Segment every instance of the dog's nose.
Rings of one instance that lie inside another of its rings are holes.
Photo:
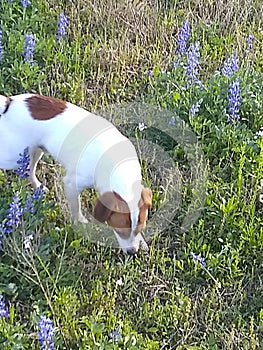
[[[128,248],[127,250],[127,254],[131,256],[134,256],[137,252],[138,251],[134,248]]]

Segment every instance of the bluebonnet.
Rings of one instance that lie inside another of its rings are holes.
[[[24,62],[28,62],[32,65],[34,64],[33,59],[34,55],[35,39],[35,35],[33,34],[26,34],[25,39],[25,43],[23,55],[24,57]]]
[[[37,188],[35,189],[32,196],[32,200],[37,201],[37,200],[41,200],[43,197],[44,193],[45,193],[43,184],[42,184]]]
[[[179,60],[175,61],[177,62],[173,61],[171,63],[171,68],[174,69],[179,65]]]
[[[17,163],[19,166],[15,171],[16,174],[22,179],[29,177],[29,170],[30,158],[29,151],[28,147],[24,150],[23,154],[20,153],[19,155],[20,157],[17,162]]]
[[[147,76],[148,78],[153,74],[153,70],[148,70],[147,72]]]
[[[19,195],[17,194],[14,195],[12,201],[9,205],[9,208],[7,214],[6,219],[0,226],[0,245],[2,245],[3,239],[5,234],[9,234],[12,233],[13,229],[19,227],[22,223],[21,219],[24,212],[28,212],[35,213],[35,206],[36,202],[42,199],[44,192],[44,188],[42,184],[41,186],[34,190],[33,194],[27,199],[24,208],[22,208],[21,201]],[[28,148],[27,147],[21,155],[20,153],[20,158],[17,162],[19,166],[16,172],[22,179],[29,176],[28,174],[29,170],[29,164],[30,160]]]
[[[233,75],[234,72],[238,71],[239,67],[239,59],[236,53],[235,53],[232,55],[225,61],[221,70],[222,74],[229,77]]]
[[[69,22],[63,12],[62,14],[61,12],[60,17],[58,22],[58,26],[57,35],[59,41],[63,38],[65,37],[66,33],[66,26],[67,26]]]
[[[16,227],[20,226],[22,222],[21,221],[22,211],[21,206],[21,202],[19,197],[16,193],[13,197],[12,201],[9,205],[8,213],[7,214],[6,219],[7,219],[4,225],[3,229],[4,233],[8,234],[12,232],[14,227]]]
[[[33,193],[26,201],[25,205],[23,209],[23,212],[28,212],[35,213],[35,203],[43,198],[44,192],[44,187],[41,183],[41,186],[35,189]]]
[[[172,117],[168,123],[169,126],[175,126],[176,125],[175,118],[176,117]]]
[[[180,30],[179,34],[177,47],[176,51],[177,55],[181,56],[185,54],[187,50],[187,43],[189,38],[191,34],[191,30],[189,21],[187,19],[183,24]]]
[[[10,315],[8,310],[6,309],[6,305],[4,300],[3,295],[0,294],[0,317],[9,317],[9,315]]]
[[[23,8],[25,8],[30,5],[31,5],[31,2],[28,0],[21,0],[21,5],[22,3]]]
[[[0,63],[3,59],[3,45],[2,41],[3,35],[2,29],[0,27]]]
[[[187,65],[186,69],[187,73],[187,80],[189,84],[191,82],[200,83],[200,81],[197,77],[198,72],[199,62],[198,60],[200,56],[199,47],[199,42],[195,42],[194,44],[191,44],[188,50],[187,55]]]
[[[120,331],[119,328],[110,332],[110,336],[113,340],[114,343],[118,343],[120,341],[121,337]]]
[[[192,252],[190,253],[190,257],[197,261],[203,268],[206,267],[206,263],[204,258],[200,255],[202,254],[196,254]]]
[[[22,223],[22,214],[28,212],[33,213],[36,211],[35,204],[43,198],[44,190],[44,186],[42,185],[34,190],[33,194],[29,197],[27,199],[24,207],[22,207],[20,198],[18,194],[15,194],[9,206],[5,220],[0,224],[0,250],[2,250],[4,241],[6,239],[6,235],[13,233],[14,228],[18,228]]]
[[[246,40],[246,48],[247,50],[251,50],[252,48],[252,43],[254,39],[254,35],[253,34],[249,34]]]
[[[55,333],[53,325],[51,319],[45,316],[41,315],[40,320],[37,324],[39,329],[38,336],[40,344],[40,350],[53,350],[54,348],[54,339]]]
[[[239,120],[240,117],[239,112],[239,108],[241,104],[240,89],[239,79],[235,79],[231,84],[231,85],[228,91],[229,93],[228,99],[229,101],[228,110],[228,114],[230,122],[233,123],[235,119],[236,120]]]
[[[202,101],[203,100],[200,100],[196,102],[197,103],[192,104],[191,109],[190,107],[189,113],[193,116],[197,115],[195,114],[199,112]]]

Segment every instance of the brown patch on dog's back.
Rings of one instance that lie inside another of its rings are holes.
[[[66,110],[67,106],[66,102],[61,100],[46,96],[36,95],[34,95],[26,99],[26,102],[28,106],[31,115],[33,119],[38,120],[47,120],[51,119],[55,117]]]

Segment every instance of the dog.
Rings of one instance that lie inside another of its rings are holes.
[[[93,188],[100,193],[94,205],[93,217],[101,223],[106,223],[113,228],[117,241],[124,252],[130,255],[135,255],[142,244],[143,249],[147,249],[147,245],[142,235],[152,203],[152,193],[150,189],[143,186],[142,181],[141,168],[136,151],[131,141],[127,138],[109,121],[84,109],[65,101],[46,96],[35,94],[22,94],[9,97],[0,95],[0,169],[11,170],[18,167],[17,161],[21,153],[28,147],[30,158],[30,164],[29,179],[35,189],[42,185],[36,176],[37,165],[44,152],[48,152],[53,157],[65,168],[65,175],[63,179],[65,193],[73,219],[86,224],[87,220],[82,214],[80,202],[80,194],[86,188]]]

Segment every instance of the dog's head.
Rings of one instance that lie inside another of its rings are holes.
[[[148,188],[142,188],[140,197],[137,204],[137,208],[131,212],[131,210],[127,202],[115,192],[104,192],[96,201],[93,214],[96,220],[100,222],[107,222],[113,229],[119,244],[123,251],[131,255],[136,254],[141,244],[145,249],[147,246],[141,233],[145,227],[148,216],[148,212],[152,204],[152,191]]]

